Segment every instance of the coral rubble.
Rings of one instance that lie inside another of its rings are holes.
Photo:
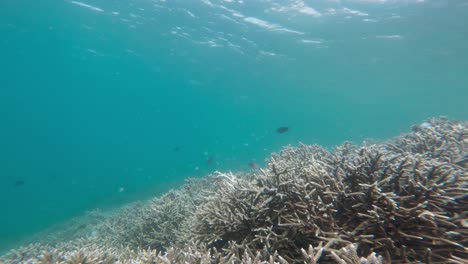
[[[174,190],[159,198],[123,209],[93,224],[92,233],[89,229],[80,236],[69,237],[57,235],[55,239],[31,244],[12,250],[0,258],[0,263],[354,263],[468,263],[468,175],[466,168],[468,161],[468,128],[466,122],[457,122],[440,118],[430,120],[414,128],[413,132],[379,144],[363,143],[360,147],[347,142],[331,151],[316,145],[310,146],[286,147],[271,156],[267,168],[258,169],[250,173],[216,173],[201,179],[191,179],[179,190]]]

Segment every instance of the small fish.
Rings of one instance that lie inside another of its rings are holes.
[[[24,185],[26,183],[22,180],[17,180],[15,183],[15,187],[20,187]]]
[[[250,168],[254,170],[259,168],[258,164],[254,162],[249,162],[248,164]]]
[[[180,149],[180,147],[179,146],[175,146],[173,149],[174,152],[178,152]]]
[[[206,161],[207,165],[211,165],[214,161],[214,156],[212,155],[210,156],[209,157]]]
[[[79,229],[85,229],[87,226],[87,224],[83,224],[85,223],[81,224],[75,228]]]
[[[276,129],[276,131],[277,133],[282,134],[287,132],[288,130],[289,132],[289,127],[283,126]]]

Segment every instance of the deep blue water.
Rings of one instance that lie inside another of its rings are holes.
[[[274,0],[180,0],[176,1],[136,0],[131,1],[103,0],[66,1],[62,0],[2,0],[0,4],[0,249],[5,249],[37,231],[95,208],[109,208],[162,193],[181,185],[186,177],[200,177],[216,170],[249,170],[248,163],[253,161],[263,166],[268,155],[286,145],[301,142],[331,147],[349,139],[357,143],[367,138],[383,140],[408,131],[411,124],[418,123],[430,117],[444,115],[457,119],[468,119],[468,0],[325,0],[296,1]],[[275,132],[281,125],[291,129],[282,135]]]

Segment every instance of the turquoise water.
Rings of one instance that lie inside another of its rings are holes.
[[[55,0],[29,1],[3,0],[0,4],[0,247],[6,249],[35,232],[95,208],[112,208],[134,200],[147,198],[177,187],[188,177],[200,177],[216,170],[249,170],[249,161],[263,165],[269,154],[287,144],[316,143],[331,147],[347,140],[359,142],[367,138],[382,140],[408,131],[411,124],[418,123],[429,117],[443,115],[458,119],[468,119],[468,0],[411,0],[235,1],[207,0],[161,1],[139,0],[135,1],[97,0],[69,1]],[[278,134],[275,129],[288,125],[289,132]]]

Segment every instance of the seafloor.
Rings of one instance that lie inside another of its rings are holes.
[[[0,263],[396,263],[468,263],[468,174],[466,170],[468,162],[468,123],[439,118],[414,126],[412,132],[381,143],[364,142],[360,147],[347,142],[331,151],[316,145],[289,146],[270,156],[268,166],[246,173],[216,173],[200,179],[189,179],[181,188],[143,203],[136,203],[111,213],[95,211],[37,235],[34,242],[11,250],[0,258]]]

